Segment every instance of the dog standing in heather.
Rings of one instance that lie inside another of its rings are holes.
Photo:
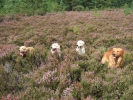
[[[84,43],[85,45],[84,41],[80,40],[77,42],[77,46],[76,50],[79,55],[84,55],[85,54],[85,50]]]
[[[104,64],[107,62],[108,62],[108,68],[116,68],[122,66],[122,65],[124,61],[124,56],[123,58],[125,51],[121,48],[114,48],[112,49],[107,51],[104,55],[102,59],[101,63]]]
[[[19,49],[20,54],[22,57],[26,57],[27,55],[31,55],[35,52],[35,48],[31,47],[21,46]]]
[[[50,50],[52,54],[58,53],[59,55],[60,57],[62,52],[61,51],[61,46],[57,43],[53,43],[51,47],[51,50]]]

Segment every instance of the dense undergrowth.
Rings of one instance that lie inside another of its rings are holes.
[[[0,42],[1,40],[0,47],[0,99],[7,100],[60,100],[132,100],[133,86],[133,50],[132,44],[133,42],[133,14],[126,15],[123,10],[112,10],[108,11],[100,11],[78,12],[73,12],[55,13],[47,14],[43,16],[25,16],[14,15],[14,17],[4,16],[0,17]],[[101,65],[101,59],[105,51],[114,47],[120,47],[126,50],[126,54],[124,56],[125,61],[122,67],[123,68],[109,69],[108,70],[107,65]],[[23,45],[36,47],[37,51],[35,56],[31,56],[26,58],[23,58],[19,55],[18,48]],[[60,59],[56,56],[51,55],[50,51],[51,43],[58,42],[62,47],[62,59]],[[85,41],[86,55],[82,56],[78,55],[75,51],[76,43],[80,39]]]

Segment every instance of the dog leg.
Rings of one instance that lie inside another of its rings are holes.
[[[106,63],[106,58],[107,57],[103,56],[101,63],[104,64]]]
[[[120,57],[117,62],[116,67],[118,67],[122,65],[123,63],[123,59]]]
[[[109,63],[108,66],[108,68],[113,68],[113,67],[112,63]]]

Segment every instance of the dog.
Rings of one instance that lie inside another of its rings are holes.
[[[84,55],[85,54],[85,50],[84,43],[85,45],[84,41],[80,40],[77,42],[77,46],[76,51],[77,51],[79,55]]]
[[[61,51],[61,46],[57,43],[53,43],[51,46],[51,50],[50,50],[52,54],[58,53],[59,55],[60,57],[62,52]]]
[[[104,64],[107,62],[108,62],[108,68],[115,68],[119,67],[123,64],[124,60],[124,57],[123,56],[125,52],[126,51],[121,48],[114,48],[110,50],[105,53],[102,59],[101,63]]]
[[[31,47],[21,46],[19,49],[20,54],[22,57],[26,57],[27,55],[31,55],[35,52],[35,48]]]

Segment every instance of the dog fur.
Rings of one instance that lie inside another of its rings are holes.
[[[107,62],[108,62],[108,68],[115,68],[119,67],[123,64],[124,60],[124,57],[123,56],[125,52],[122,48],[114,48],[112,49],[107,51],[104,55],[102,59],[101,63],[104,64]]]
[[[61,55],[61,46],[57,43],[53,43],[51,47],[51,50],[50,50],[52,54],[58,53],[60,57]]]
[[[28,56],[26,55],[31,55],[35,52],[35,48],[31,47],[21,46],[19,49],[20,55],[24,57]]]
[[[77,51],[79,55],[84,55],[85,54],[85,50],[84,43],[85,45],[84,41],[80,40],[77,42],[77,46],[76,51]]]

